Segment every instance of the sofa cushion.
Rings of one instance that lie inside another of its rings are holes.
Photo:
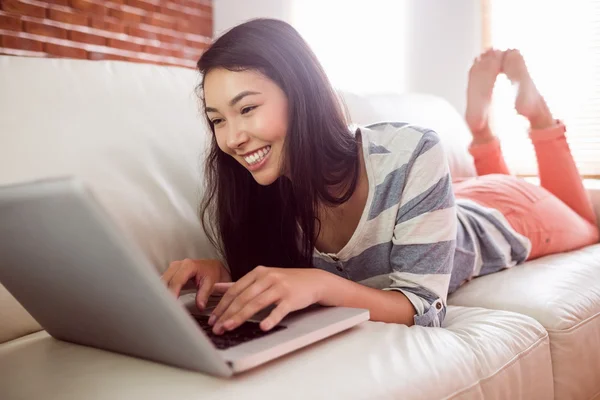
[[[4,399],[30,398],[69,399],[160,399],[171,398],[204,399],[212,398],[315,399],[380,399],[399,398],[422,399],[468,399],[495,398],[548,399],[553,397],[552,379],[547,334],[539,323],[528,317],[514,313],[473,308],[449,307],[444,329],[369,322],[228,380],[182,370],[155,363],[55,340],[41,332],[0,345],[0,386]]]
[[[600,382],[598,375],[600,368],[600,244],[563,254],[558,254],[540,258],[498,273],[477,278],[469,282],[448,298],[448,303],[452,305],[473,306],[512,311],[533,317],[543,325],[549,333],[553,367],[556,399],[589,399],[600,394]]]

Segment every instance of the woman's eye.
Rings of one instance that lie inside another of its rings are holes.
[[[215,119],[210,122],[214,125],[220,124],[218,123],[222,122],[222,119]]]
[[[244,107],[241,111],[242,114],[245,114],[251,111],[257,107],[255,106],[250,106],[248,107]]]

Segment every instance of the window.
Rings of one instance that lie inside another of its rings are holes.
[[[400,92],[405,89],[407,69],[405,62],[407,50],[405,40],[407,36],[407,5],[405,1],[372,0],[368,2],[352,0],[300,0],[292,2],[292,23],[312,48],[332,83],[336,88],[359,93],[365,93],[395,91]]]
[[[555,117],[564,121],[567,126],[567,137],[576,162],[582,175],[590,177],[600,177],[600,0],[556,1],[520,0],[487,0],[487,16],[488,30],[492,46],[500,49],[517,48],[521,51],[536,85],[544,97]],[[494,92],[491,114],[491,124],[494,131],[501,139],[505,152],[505,157],[513,173],[520,175],[538,175],[533,149],[527,137],[527,123],[523,117],[518,116],[512,107],[516,93],[505,76],[501,75],[498,79]]]

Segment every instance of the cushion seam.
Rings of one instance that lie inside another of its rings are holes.
[[[448,399],[456,398],[456,396],[462,395],[466,393],[481,383],[489,380],[512,365],[519,359],[526,355],[530,354],[542,341],[549,338],[548,332],[545,331],[545,335],[539,338],[532,344],[526,349],[520,352],[511,359],[504,364],[504,365],[487,377],[481,378],[466,388],[460,389],[443,398]]]
[[[596,313],[583,320],[572,326],[566,329],[556,329],[546,328],[547,333],[558,334],[567,334],[571,333],[571,331],[578,329],[583,326],[600,316],[600,311]]]

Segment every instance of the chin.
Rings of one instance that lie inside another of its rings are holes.
[[[279,177],[279,175],[274,173],[271,171],[261,171],[254,174],[253,175],[254,178],[257,183],[262,186],[268,186],[274,183]]]

